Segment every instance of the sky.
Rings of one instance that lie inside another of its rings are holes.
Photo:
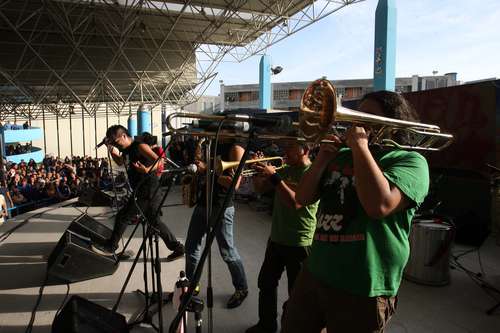
[[[463,82],[500,76],[500,0],[396,0],[397,12],[396,75],[402,77],[432,75],[432,71],[438,71],[438,76],[453,71],[458,74],[457,79]],[[311,81],[324,76],[331,80],[369,78],[373,78],[373,52],[375,12],[378,0],[367,0],[348,6],[334,13],[268,48],[265,53],[271,57],[272,66],[280,66],[284,68],[280,75],[272,75],[271,82]],[[258,83],[259,54],[239,63],[224,61],[217,68],[218,75],[203,95],[218,95],[220,90],[219,79],[227,85]]]

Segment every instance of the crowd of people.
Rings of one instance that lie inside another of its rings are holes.
[[[21,143],[13,144],[8,145],[6,149],[6,155],[11,156],[9,155],[14,155],[21,154],[30,153],[32,149],[32,147],[31,143],[28,142],[23,145]]]
[[[11,214],[21,213],[35,207],[41,202],[48,204],[79,196],[82,190],[90,186],[108,190],[113,186],[107,159],[103,158],[94,158],[87,156],[83,157],[77,156],[62,159],[47,155],[42,162],[37,164],[32,158],[28,162],[14,163],[7,163],[4,168],[3,175],[0,180],[0,193],[4,196],[8,209]]]

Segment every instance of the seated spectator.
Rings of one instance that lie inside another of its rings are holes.
[[[11,189],[12,195],[12,200],[14,204],[15,205],[17,206],[25,203],[28,201],[26,197],[25,198],[18,188],[13,186]]]
[[[5,222],[8,217],[8,212],[5,198],[1,193],[0,196],[0,207],[1,211],[0,216],[0,225],[1,225]]]
[[[18,155],[16,154],[20,154],[24,151],[22,151],[22,147],[20,143],[18,143],[15,148],[14,151],[15,154]]]
[[[58,195],[56,186],[55,182],[50,182],[46,187],[46,196],[50,199],[56,200],[58,199]]]
[[[23,125],[23,129],[28,129],[29,128],[29,124],[27,120]]]
[[[41,200],[45,198],[45,180],[42,178],[38,178],[33,188],[33,199],[36,200]]]
[[[14,145],[9,145],[7,149],[7,155],[14,155],[15,153],[15,149]]]
[[[14,205],[14,204],[9,191],[7,187],[6,181],[3,179],[1,179],[0,182],[0,194],[4,196],[6,202],[7,208],[8,209],[13,207]]]
[[[57,187],[57,191],[59,199],[62,200],[66,200],[70,198],[71,196],[71,192],[70,188],[67,184],[66,182],[66,178],[61,178],[61,179],[59,182],[59,186]]]
[[[75,176],[70,185],[70,189],[72,194],[76,196],[79,196],[82,191],[82,185],[80,179]]]

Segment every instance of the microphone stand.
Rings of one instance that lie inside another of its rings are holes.
[[[161,281],[161,266],[159,248],[159,230],[156,225],[152,225],[144,215],[145,220],[144,222],[147,226],[142,242],[120,292],[117,300],[112,309],[113,312],[116,312],[132,274],[138,262],[140,256],[142,251],[144,259],[145,307],[141,312],[137,320],[127,325],[130,327],[141,323],[145,323],[151,326],[158,332],[163,332],[163,317],[162,313],[163,293]],[[154,295],[156,293],[157,309],[151,310],[151,303],[149,298],[147,276],[147,252],[146,248],[148,241],[151,252],[151,270],[152,290]],[[168,195],[172,186],[175,182],[178,174],[174,174],[168,181],[167,188],[153,216],[159,216],[162,206]],[[159,324],[157,327],[152,321],[154,312],[159,312]],[[154,239],[154,248],[153,246]]]
[[[211,159],[211,140],[208,140],[206,147],[206,159],[209,163],[206,164],[210,167],[206,170],[206,210],[205,214],[206,222],[206,229],[208,234],[210,228],[210,220],[212,205],[213,183],[215,175],[214,173],[215,167],[216,151]],[[208,255],[207,287],[208,329],[209,333],[212,331],[213,323],[213,299],[212,276],[212,254],[209,250]]]
[[[248,141],[243,156],[240,161],[229,188],[228,189],[221,207],[214,213],[210,215],[209,222],[209,226],[212,226],[207,235],[205,245],[199,262],[194,273],[194,276],[190,284],[187,292],[183,298],[176,316],[173,320],[169,328],[169,333],[175,333],[178,326],[188,307],[188,306],[193,298],[194,291],[200,280],[204,264],[211,251],[211,246],[215,238],[216,233],[222,222],[225,211],[234,192],[237,181],[241,174],[255,139],[256,130],[254,126],[251,126],[249,132]],[[209,303],[213,300],[208,297],[212,297],[210,294],[207,298]]]

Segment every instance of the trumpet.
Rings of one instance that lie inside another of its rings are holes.
[[[299,113],[299,122],[291,123],[290,130],[299,132],[300,136],[283,135],[259,133],[259,139],[282,140],[295,140],[312,143],[333,143],[324,139],[330,133],[342,137],[338,132],[345,128],[344,123],[367,127],[372,134],[369,144],[402,149],[432,151],[439,151],[450,145],[453,141],[453,135],[441,132],[439,126],[384,117],[361,112],[343,107],[338,103],[335,88],[327,79],[319,79],[310,84],[306,89],[302,98]],[[222,115],[211,115],[177,112],[169,115],[166,120],[169,132],[180,135],[206,136],[215,137],[218,133],[207,131],[195,131],[184,129],[177,129],[172,126],[173,119],[180,118],[200,119],[214,121],[221,121],[229,119],[238,122],[249,122],[248,117],[235,115],[229,117]],[[222,133],[221,137],[240,138],[248,138],[248,133]]]
[[[216,161],[215,170],[216,174],[221,175],[224,171],[228,169],[237,167],[240,162],[238,161],[222,161],[220,157],[217,157]],[[245,166],[256,163],[262,162],[264,163],[273,161],[275,162],[279,162],[279,165],[275,166],[276,170],[280,169],[284,167],[284,162],[282,157],[277,156],[275,157],[271,157],[248,160],[245,162]],[[252,176],[258,173],[256,170],[250,169],[244,169],[241,174],[242,177],[247,177]]]

